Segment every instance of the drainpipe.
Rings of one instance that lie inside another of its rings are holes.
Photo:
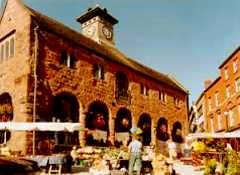
[[[39,27],[37,25],[34,29],[34,58],[33,72],[34,80],[34,84],[33,101],[33,123],[37,122],[36,121],[36,109],[37,93],[37,65],[38,51],[39,47],[38,43],[39,43],[38,35],[38,31]],[[35,140],[36,136],[35,132],[37,131],[33,130],[32,147],[32,154],[35,155],[35,149],[36,151],[35,144]]]

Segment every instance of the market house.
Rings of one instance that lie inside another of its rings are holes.
[[[4,0],[1,8],[0,19],[0,116],[1,122],[11,121],[16,122],[67,122],[80,123],[85,129],[80,131],[70,132],[37,132],[35,136],[30,132],[21,132],[9,131],[6,144],[13,150],[20,151],[24,154],[32,152],[34,139],[37,148],[36,152],[40,152],[39,142],[43,139],[50,140],[53,145],[99,145],[103,146],[112,145],[122,145],[129,136],[128,132],[131,127],[138,126],[143,130],[142,136],[144,145],[156,144],[160,141],[165,142],[172,135],[178,134],[182,137],[187,134],[188,96],[188,92],[179,82],[169,75],[158,72],[130,58],[118,50],[115,44],[115,37],[114,28],[118,22],[106,9],[99,6],[86,10],[76,21],[80,23],[78,32],[57,21],[46,16],[24,4],[19,0]],[[80,24],[83,29],[80,33]],[[159,61],[164,60],[162,57]]]

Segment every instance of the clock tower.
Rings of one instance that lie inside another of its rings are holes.
[[[79,22],[80,22],[82,29],[83,34],[88,37],[94,40],[100,44],[107,44],[111,46],[113,46],[115,45],[114,36],[114,25],[118,23],[118,20],[116,19],[108,13],[106,8],[102,8],[98,5],[97,4],[95,8],[89,8],[86,13],[85,13],[76,20]]]

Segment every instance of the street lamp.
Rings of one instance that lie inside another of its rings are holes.
[[[226,131],[228,128],[228,114],[230,114],[226,111],[225,110],[224,115],[226,119]]]

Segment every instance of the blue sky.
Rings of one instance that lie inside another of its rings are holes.
[[[115,28],[116,47],[127,55],[148,66],[160,72],[173,75],[180,82],[190,91],[190,102],[198,97],[204,88],[204,80],[209,79],[215,79],[219,74],[218,67],[240,44],[240,0],[143,0],[83,0],[23,0],[33,8],[68,25],[76,30],[80,30],[80,25],[75,21],[76,17],[80,16],[88,7],[93,6],[97,3],[107,8],[109,12],[119,20],[119,24]]]

